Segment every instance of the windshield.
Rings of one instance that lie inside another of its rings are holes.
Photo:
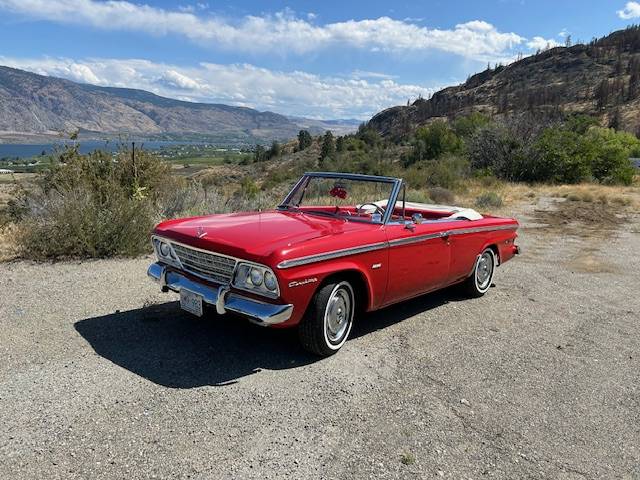
[[[295,209],[309,214],[339,217],[349,220],[364,221],[377,223],[382,222],[387,204],[391,196],[395,183],[393,179],[370,177],[341,176],[335,175],[325,176],[313,174],[305,176],[295,187],[284,202],[279,208],[284,209]]]

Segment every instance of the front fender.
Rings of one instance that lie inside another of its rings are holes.
[[[291,318],[280,326],[282,327],[293,326],[300,322],[318,288],[331,276],[343,274],[356,273],[360,275],[367,293],[365,310],[369,311],[382,304],[387,283],[388,269],[386,259],[388,255],[386,250],[382,252],[372,252],[353,258],[339,259],[301,266],[288,269],[282,269],[278,271],[280,283],[281,297],[283,301],[294,305],[294,312]]]

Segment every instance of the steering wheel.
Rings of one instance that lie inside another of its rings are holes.
[[[375,213],[380,213],[378,214],[384,215],[385,211],[383,208],[378,205],[374,203],[364,203],[359,206],[356,207],[356,213],[361,214],[365,205],[372,206],[375,208]]]

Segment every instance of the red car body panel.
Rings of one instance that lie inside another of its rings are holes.
[[[242,291],[243,295],[268,303],[294,305],[290,319],[274,327],[291,327],[299,323],[316,291],[326,278],[333,275],[358,275],[366,291],[364,309],[370,311],[462,281],[472,273],[477,256],[487,247],[495,248],[499,263],[505,263],[519,251],[514,243],[518,224],[515,219],[486,216],[480,220],[442,220],[442,213],[419,210],[429,221],[417,223],[408,229],[403,221],[384,225],[306,213],[303,209],[298,211],[273,210],[261,212],[214,215],[166,221],[158,225],[154,231],[156,235],[201,249],[265,265],[273,270],[279,282],[280,296],[274,299]],[[333,257],[324,260],[315,258],[308,264],[288,266],[288,262],[329,253]],[[364,249],[342,255],[341,250]],[[407,219],[414,211],[407,210],[404,214]]]

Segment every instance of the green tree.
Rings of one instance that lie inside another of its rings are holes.
[[[346,147],[345,143],[345,137],[343,136],[338,136],[336,140],[336,148],[337,152],[341,152],[345,151]]]
[[[311,146],[312,142],[312,137],[308,131],[306,130],[300,130],[299,134],[298,135],[298,151],[302,151]]]
[[[412,143],[413,149],[412,154],[409,158],[409,163],[425,160],[435,159],[445,153],[459,153],[463,147],[463,142],[449,126],[447,122],[439,120],[427,126],[421,127],[417,129]]]
[[[331,131],[327,131],[324,136],[322,145],[321,149],[320,160],[322,162],[327,159],[333,159],[335,155],[336,151],[335,139]]]

